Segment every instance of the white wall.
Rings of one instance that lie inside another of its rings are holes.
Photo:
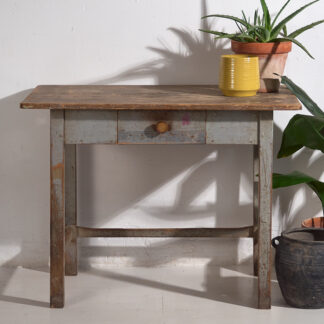
[[[189,0],[33,0],[19,1],[1,0],[0,5],[0,207],[0,264],[34,266],[47,264],[49,252],[49,111],[19,111],[19,103],[37,84],[179,84],[216,83],[219,57],[228,51],[228,42],[213,43],[209,37],[198,32],[201,22],[200,17],[205,13],[226,13],[240,15],[241,0],[219,1]],[[208,226],[239,226],[252,223],[251,148],[228,146],[81,146],[78,151],[79,224],[93,226],[175,227]],[[189,240],[149,239],[95,239],[82,242],[81,257],[83,263],[98,262],[120,265],[206,264],[222,264],[248,260],[251,255],[251,240],[226,240],[193,239]],[[324,60],[323,39],[324,26],[320,26],[300,38],[317,59],[312,61],[296,47],[290,55],[286,73],[303,86],[320,105],[324,106],[323,75]],[[298,226],[302,219],[320,214],[320,203],[306,187],[274,192],[274,235],[283,228]],[[275,162],[275,171],[303,170],[317,177],[321,176],[323,168],[323,157],[306,150],[292,158]],[[309,9],[288,26],[292,29],[323,18],[324,3],[320,2]],[[280,133],[294,112],[276,112],[275,151],[280,143]],[[219,19],[215,24],[219,29],[233,28],[233,24]],[[244,2],[244,9],[251,14],[258,0]],[[296,0],[290,5],[290,10],[301,6],[305,1]],[[274,12],[283,1],[269,2]]]

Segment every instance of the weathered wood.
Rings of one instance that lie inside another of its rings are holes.
[[[149,86],[141,85],[137,86],[85,85],[65,85],[61,86],[57,85],[43,85],[35,88],[31,94],[20,104],[21,108],[32,109],[87,109],[130,110],[134,109],[141,110],[258,110],[262,111],[267,110],[294,110],[301,109],[301,105],[296,98],[289,90],[282,88],[279,93],[258,94],[257,96],[244,98],[223,96],[217,85],[181,85]]]
[[[267,309],[271,308],[271,229],[272,207],[272,174],[273,152],[273,112],[260,112],[259,131],[259,217],[258,240],[258,304],[260,309]]]
[[[66,257],[67,274],[76,274],[76,245],[77,237],[250,237],[254,239],[254,266],[257,260],[258,284],[259,308],[270,308],[270,264],[272,161],[273,110],[297,110],[302,107],[295,96],[284,88],[278,93],[259,94],[254,97],[242,98],[224,97],[216,85],[182,86],[95,86],[39,86],[20,104],[21,108],[32,109],[51,109],[51,267],[50,271],[51,291],[50,307],[64,307],[64,269]],[[76,220],[75,157],[75,146],[67,147],[66,178],[67,193],[64,200],[64,144],[116,143],[121,144],[146,143],[154,144],[173,143],[205,143],[209,143],[222,144],[249,144],[258,145],[254,150],[254,179],[253,226],[232,229],[228,228],[132,229],[98,229],[77,227]],[[64,259],[64,250],[65,234],[67,251]],[[67,210],[65,218],[65,198]],[[64,123],[64,113],[67,119]],[[259,114],[258,124],[256,118]]]
[[[258,137],[258,116],[257,112],[229,111],[207,111],[206,136],[206,144],[213,144],[215,143],[220,144],[257,144],[258,142],[257,135]]]
[[[77,229],[78,237],[213,237],[232,238],[249,237],[253,237],[253,226],[250,226],[238,228],[155,228],[137,229],[115,228],[93,228],[79,227],[78,225]]]
[[[50,172],[51,192],[50,237],[50,306],[54,308],[60,308],[64,307],[64,253],[65,219],[64,179],[64,111],[60,110],[52,110],[50,116]]]
[[[258,274],[258,219],[259,219],[258,215],[259,195],[259,149],[257,145],[254,145],[253,148],[253,228],[254,226],[253,233],[253,263],[254,275],[257,276]]]
[[[205,144],[205,112],[195,111],[186,112],[174,111],[118,111],[118,144],[193,144]],[[157,124],[164,122],[168,127],[168,131],[160,132],[156,129]]]
[[[76,145],[65,145],[65,226],[66,224],[65,233],[65,275],[77,275],[77,235],[75,228],[76,227],[67,227],[70,225],[77,225],[77,187],[76,183],[77,179],[76,170]]]
[[[65,144],[114,144],[117,140],[117,112],[111,111],[75,111],[67,110],[65,113]]]

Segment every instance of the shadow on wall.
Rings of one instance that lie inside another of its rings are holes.
[[[240,186],[242,179],[246,185],[246,189],[252,201],[252,148],[248,146],[224,146],[220,147],[210,146],[142,146],[112,147],[107,150],[92,146],[80,146],[78,151],[79,197],[79,220],[82,225],[93,226],[109,226],[114,218],[135,205],[152,218],[159,219],[159,223],[166,221],[166,226],[190,227],[191,221],[209,218],[214,219],[212,226],[225,227],[243,226],[252,222],[252,204],[240,205]],[[178,37],[180,51],[174,51],[167,46],[165,41],[161,41],[161,47],[148,47],[148,49],[159,55],[159,58],[140,64],[121,73],[98,81],[94,84],[110,84],[152,77],[156,84],[218,84],[218,77],[220,56],[232,52],[225,48],[228,44],[227,39],[218,41],[206,34],[174,28],[169,30]],[[141,201],[187,169],[186,175],[178,182],[174,206],[166,207],[163,203],[159,206],[141,206]],[[217,186],[214,201],[197,208],[192,205],[195,199],[210,186]],[[192,243],[190,248],[184,243],[177,241],[178,248],[165,254],[164,263],[178,259],[181,248],[184,254],[193,252]],[[228,263],[237,262],[237,240],[235,240],[234,249],[224,257]],[[101,161],[105,161],[105,173],[96,179],[96,168],[101,165]],[[214,255],[221,251],[214,248],[211,240],[204,245]],[[203,0],[201,16],[207,14],[206,4]],[[203,19],[201,28],[206,29],[212,27]],[[104,208],[99,211],[97,201],[105,201]],[[99,181],[101,185],[101,192],[95,192]],[[85,255],[92,255],[93,249],[89,248]],[[114,165],[114,160],[122,161],[122,165]],[[147,255],[138,252],[137,257]],[[121,256],[126,254],[120,247]],[[114,250],[118,256],[118,246]],[[199,258],[199,250],[195,257]],[[174,245],[170,240],[170,247]]]

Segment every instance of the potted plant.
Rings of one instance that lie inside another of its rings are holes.
[[[275,266],[279,285],[284,298],[288,304],[294,307],[305,308],[324,308],[324,275],[323,271],[324,253],[324,228],[299,228],[284,232],[279,236],[272,240],[272,244],[276,250]],[[289,88],[305,106],[311,115],[296,114],[292,117],[283,133],[281,146],[277,157],[282,158],[290,156],[294,153],[305,147],[315,150],[319,150],[324,154],[324,112],[304,91],[288,78],[283,76],[280,81]],[[314,191],[321,201],[324,212],[324,183],[299,171],[294,171],[288,174],[273,173],[273,188],[285,187],[305,183]],[[319,225],[323,224],[323,217],[311,219],[303,223],[303,227],[316,227],[316,220],[320,220]]]
[[[280,83],[279,77],[274,76],[274,73],[283,75],[288,54],[291,50],[293,42],[304,51],[312,58],[314,58],[309,52],[296,38],[302,33],[324,22],[324,19],[300,28],[292,32],[288,33],[287,27],[287,23],[306,8],[319,1],[317,0],[310,2],[292,13],[283,19],[279,21],[279,17],[290,2],[289,0],[285,3],[274,18],[270,15],[268,7],[265,0],[260,0],[262,9],[262,16],[256,8],[253,19],[247,18],[246,14],[242,11],[243,18],[228,15],[216,14],[208,15],[201,18],[203,19],[213,17],[229,19],[236,23],[238,30],[236,33],[227,33],[218,31],[199,29],[203,32],[215,35],[217,39],[226,38],[231,40],[232,50],[238,54],[246,54],[257,55],[259,58],[261,87],[259,92],[278,92]]]
[[[298,98],[312,115],[311,116],[299,114],[294,115],[289,122],[283,133],[281,146],[277,156],[278,158],[282,158],[290,156],[302,148],[305,147],[315,150],[319,150],[324,154],[324,112],[303,90],[287,77],[283,76],[281,79],[281,83],[287,86]],[[273,188],[278,188],[291,186],[304,183],[308,185],[316,194],[322,203],[323,213],[324,211],[324,183],[299,171],[294,171],[288,174],[283,174],[273,173]],[[323,217],[306,220],[302,223],[304,227],[323,227]]]

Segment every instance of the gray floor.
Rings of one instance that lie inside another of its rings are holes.
[[[47,270],[38,270],[22,268],[0,268],[0,324],[23,323],[53,323],[86,324],[112,323],[116,324],[123,323],[184,323],[188,324],[193,323],[241,323],[283,323],[287,324],[310,323],[315,324],[324,322],[324,310],[303,310],[290,308],[283,302],[276,279],[272,281],[272,311],[262,311],[255,309],[257,298],[256,293],[257,281],[251,274],[251,265],[231,267],[210,267],[122,268],[106,268],[100,267],[82,270],[77,277],[66,277],[66,306],[64,310],[58,309],[49,309],[48,299],[49,295],[49,275]]]

